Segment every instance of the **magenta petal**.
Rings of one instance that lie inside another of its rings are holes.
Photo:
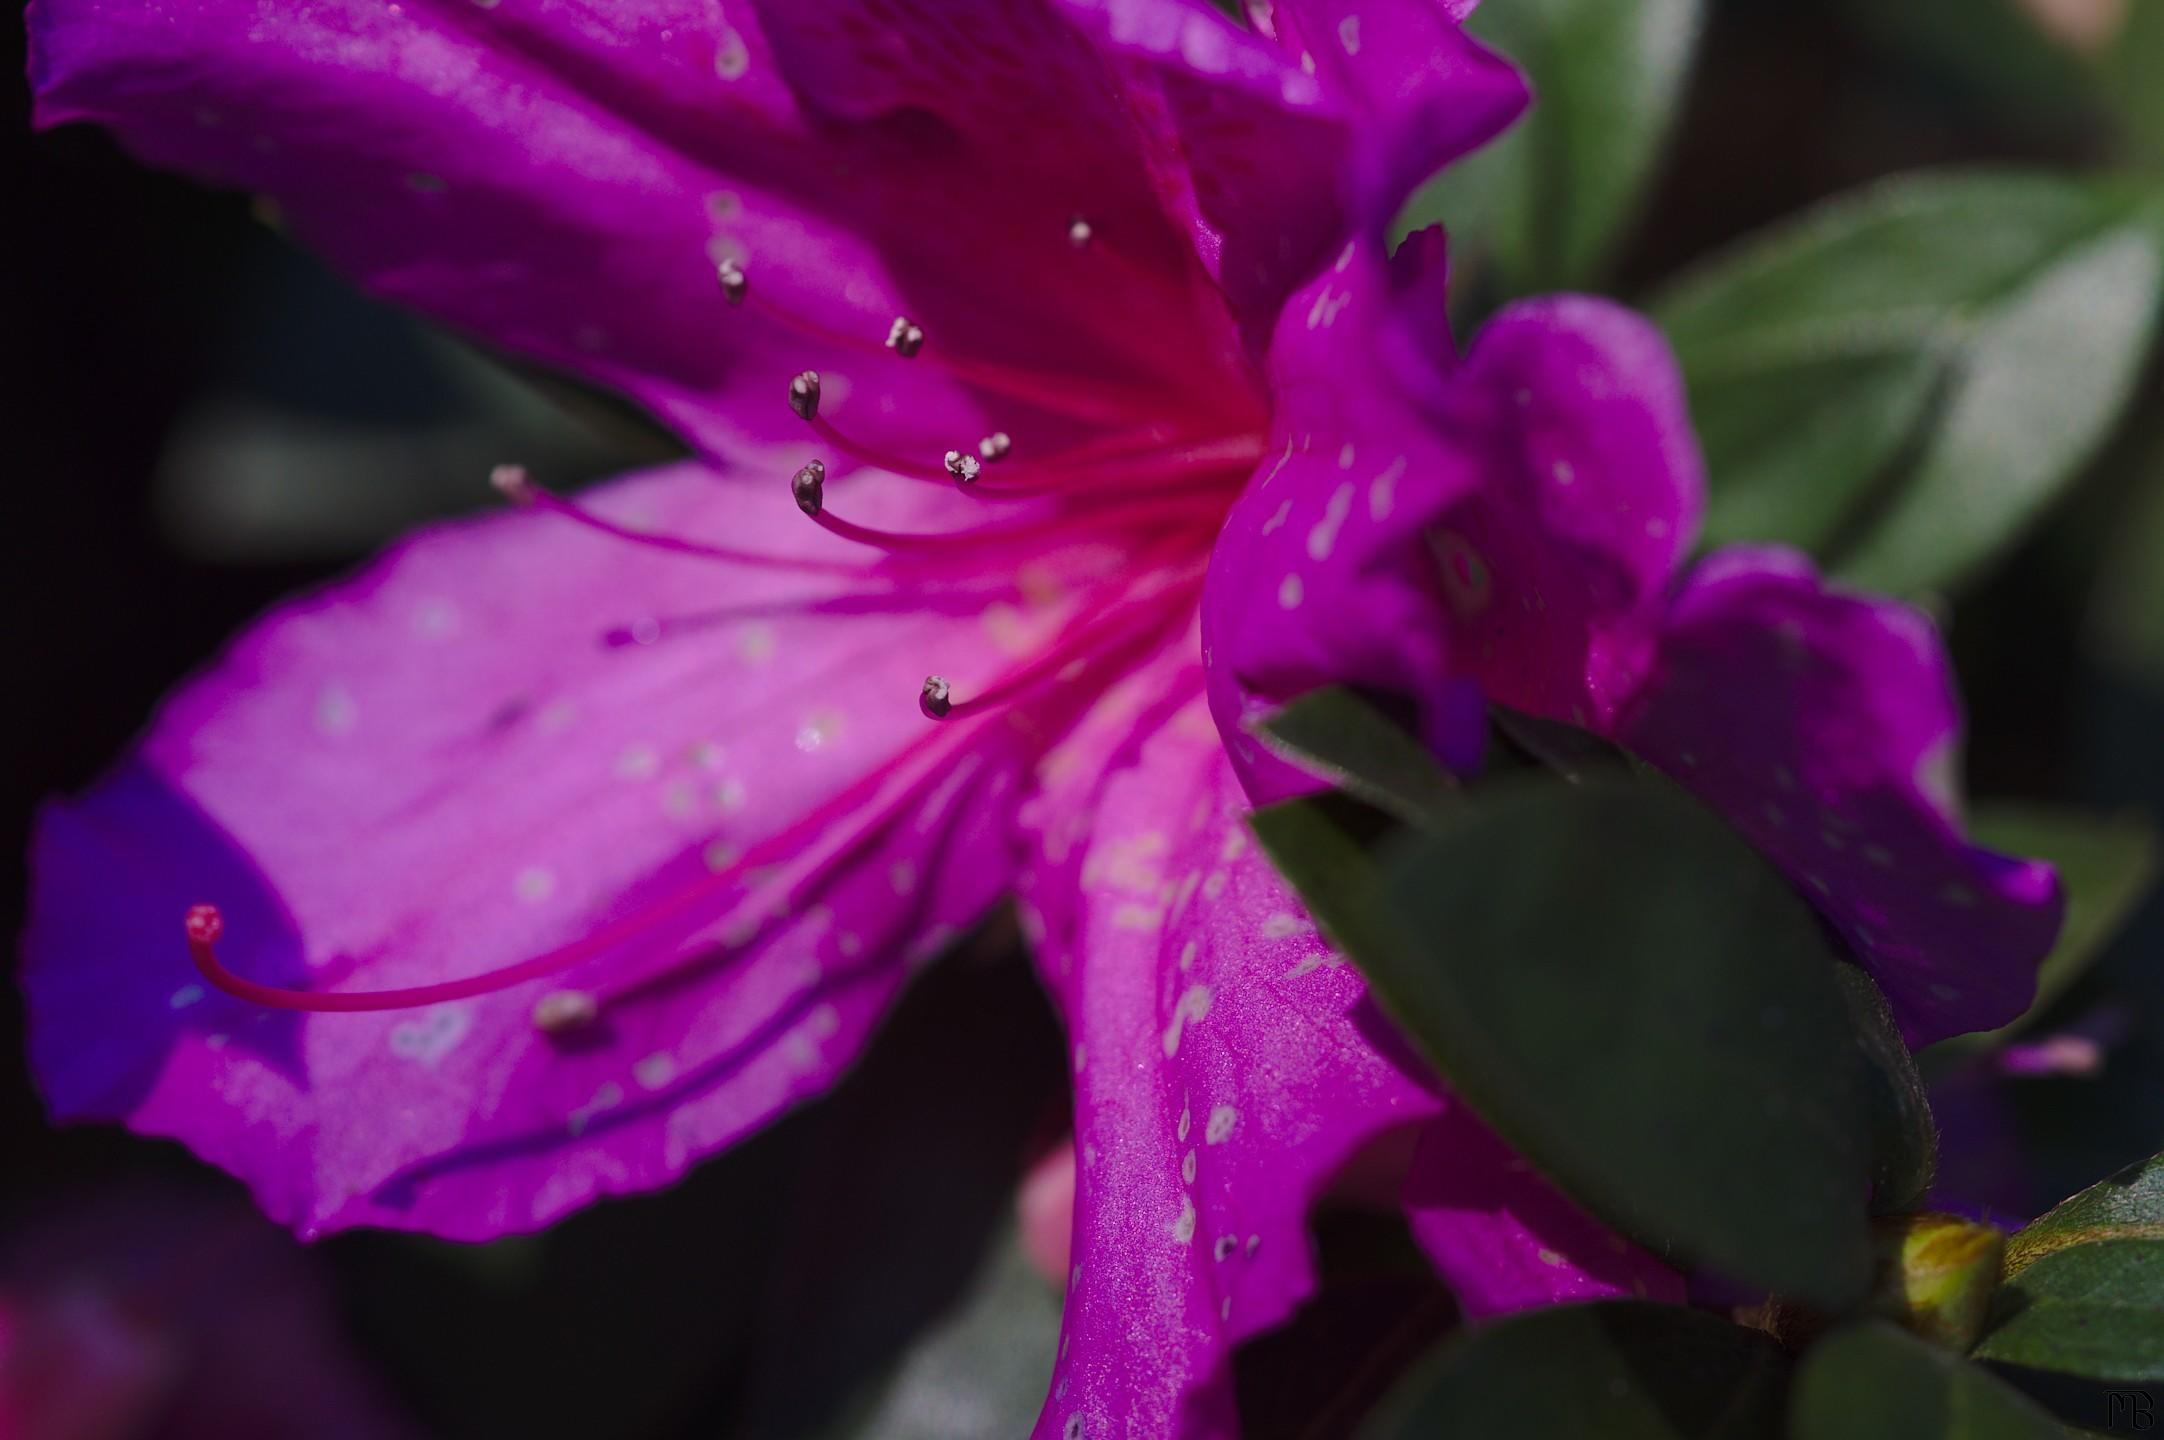
[[[1473,0],[1274,0],[1252,6],[1258,23],[1323,84],[1325,92],[1360,118],[1365,137],[1358,157],[1361,214],[1369,230],[1386,230],[1411,191],[1453,160],[1495,137],[1522,112],[1530,98],[1524,79],[1513,66],[1464,33],[1459,26],[1474,7]]]
[[[1422,1132],[1406,1187],[1405,1202],[1413,1232],[1457,1297],[1463,1313],[1476,1319],[1546,1304],[1635,1296],[1679,1304],[1685,1298],[1681,1277],[1586,1214],[1516,1156],[1466,1107],[1454,1102]]]
[[[1206,602],[1213,706],[1257,799],[1312,786],[1256,752],[1240,733],[1257,716],[1320,684],[1352,682],[1415,699],[1429,740],[1445,755],[1464,754],[1462,690],[1471,682],[1490,698],[1578,724],[1601,724],[1640,672],[1673,567],[1697,525],[1703,482],[1678,375],[1660,336],[1642,319],[1602,301],[1569,297],[1520,305],[1496,317],[1462,364],[1453,359],[1442,300],[1442,260],[1433,240],[1416,237],[1388,268],[1359,247],[1294,303],[1272,359],[1281,397],[1274,455],[1235,508],[1216,555]]]
[[[1044,1440],[1121,1435],[1229,1436],[1236,1431],[1227,1361],[1235,1341],[1282,1321],[1313,1286],[1306,1211],[1332,1174],[1367,1141],[1435,1113],[1434,1095],[1371,1044],[1367,1035],[1388,1030],[1366,1007],[1361,980],[1330,951],[1243,827],[1244,802],[1203,707],[1191,702],[1130,752],[1100,788],[1083,866],[1078,956],[1071,974],[1046,966],[1074,1042],[1078,1179],[1071,1279],[1060,1360],[1036,1434]]]
[[[989,392],[884,355],[879,344],[896,314],[919,320],[937,352],[1028,374],[1031,395],[1101,375],[1173,381],[1239,364],[1229,325],[1165,207],[1110,70],[1087,35],[1048,5],[936,5],[903,19],[890,6],[698,3],[387,6],[350,0],[266,10],[248,0],[205,0],[179,11],[90,0],[41,0],[30,12],[39,120],[104,122],[147,160],[271,197],[296,236],[377,292],[633,396],[710,447],[796,424],[779,400],[787,377],[808,365],[853,379],[862,402],[944,436],[930,453],[984,431]],[[725,258],[751,275],[754,303],[726,305],[715,272]],[[1075,216],[1087,217],[1104,243],[1079,252],[1068,237]],[[1011,430],[1030,412],[1010,394],[996,418]]]
[[[1004,891],[1021,756],[996,724],[931,728],[914,703],[929,653],[981,645],[985,595],[892,594],[870,577],[723,567],[624,544],[542,512],[437,528],[399,547],[350,582],[276,612],[163,708],[138,752],[98,788],[50,809],[40,830],[26,965],[33,1063],[55,1112],[177,1137],[248,1181],[269,1213],[308,1232],[366,1223],[472,1238],[538,1227],[593,1197],[654,1186],[834,1079],[908,973]],[[417,1011],[299,1015],[207,994],[188,965],[179,918],[199,900],[226,909],[229,965],[256,980],[311,989],[383,989],[474,975],[642,916],[620,943],[559,975]],[[593,503],[620,524],[775,548],[818,536],[777,487],[752,492],[687,465],[608,486]],[[553,1036],[536,1027],[536,1001],[557,989],[599,997],[595,1023]],[[728,868],[764,844],[756,872]]]
[[[1960,833],[1955,791],[1961,721],[1952,675],[1935,629],[1925,616],[1907,607],[1825,586],[1805,558],[1781,549],[1741,548],[1722,552],[1700,566],[1673,604],[1650,675],[1617,721],[1615,736],[1689,786],[1778,864],[1836,927],[1882,986],[1912,1046],[2003,1024],[2020,1015],[2034,996],[2036,972],[2062,922],[2063,898],[2052,868],[1971,847]]]

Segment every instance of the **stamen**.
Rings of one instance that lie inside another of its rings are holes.
[[[894,351],[903,358],[913,358],[922,350],[925,340],[924,331],[905,316],[894,319],[885,343],[887,348]]]
[[[814,459],[798,470],[791,480],[792,494],[798,506],[807,516],[817,519],[821,517],[823,506],[823,493],[826,471],[823,462]]]
[[[732,307],[741,306],[748,292],[748,278],[743,269],[733,260],[724,258],[718,263],[717,272],[720,285],[726,302]]]
[[[532,1020],[536,1028],[550,1035],[570,1034],[588,1028],[598,1019],[600,1011],[599,1001],[593,994],[583,991],[552,991],[542,996],[533,1007]]]
[[[624,541],[679,555],[745,566],[830,574],[861,575],[865,567],[850,562],[774,555],[739,550],[671,536],[638,531],[619,525],[532,482],[524,466],[500,464],[491,471],[490,484],[514,503],[561,516],[594,531]]]
[[[1011,448],[1011,439],[1005,431],[996,431],[982,439],[978,445],[979,454],[985,463],[993,463],[1005,458]]]
[[[792,410],[802,419],[809,421],[817,418],[821,396],[821,382],[817,371],[805,370],[791,380],[789,387],[789,403]]]
[[[920,709],[929,719],[944,719],[951,710],[951,687],[946,678],[932,674],[925,679],[920,694]]]
[[[980,472],[980,463],[977,457],[954,450],[945,452],[943,462],[948,475],[958,482],[964,484],[974,483]]]

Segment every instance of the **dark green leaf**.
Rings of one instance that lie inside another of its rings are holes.
[[[1344,687],[1330,687],[1312,692],[1287,705],[1255,727],[1258,737],[1274,752],[1378,808],[1414,824],[1425,824],[1458,800],[1456,783],[1417,740],[1361,694]]]
[[[2054,1440],[2065,1433],[2050,1415],[1994,1376],[1947,1351],[1883,1321],[1868,1321],[1839,1330],[1809,1350],[1798,1367],[1790,1403],[1789,1440]]]
[[[1858,1298],[1870,1278],[1866,1213],[1871,1151],[1863,1063],[1836,978],[1834,951],[1809,906],[1722,822],[1666,784],[1509,779],[1488,785],[1436,833],[1413,837],[1388,864],[1381,892],[1387,922],[1339,931],[1383,1002],[1456,1087],[1533,1162],[1626,1233],[1767,1288],[1836,1309]]]
[[[1604,1440],[1760,1440],[1777,1434],[1788,1358],[1767,1336],[1706,1313],[1637,1301],[1555,1307],[1515,1315],[1448,1342],[1407,1377],[1361,1429],[1362,1440],[1437,1440],[1441,1437],[1597,1436]]]
[[[1478,10],[1467,27],[1524,68],[1537,95],[1531,111],[1504,138],[1456,165],[1410,202],[1405,229],[1442,221],[1451,227],[1455,263],[1489,271],[1501,293],[1518,295],[1586,286],[1599,278],[1622,229],[1632,218],[1668,132],[1688,72],[1700,24],[1701,0],[1519,0]]]
[[[2155,194],[2129,185],[2039,176],[1979,174],[1906,176],[1831,202],[1703,267],[1655,302],[1655,313],[1676,346],[1705,436],[1712,483],[1709,539],[1777,539],[1810,547],[1850,581],[1906,593],[1960,582],[2013,540],[2078,472],[2110,432],[2129,398],[2154,333],[2163,268]]]
[[[2164,1155],[2132,1165],[2067,1199],[2011,1237],[2008,1245],[2006,1267],[2010,1277],[2049,1254],[2077,1245],[2107,1239],[2164,1239]]]
[[[2164,693],[2164,566],[2157,563],[2164,551],[2164,444],[2149,449],[2141,489],[2116,519],[2117,534],[2108,547],[2090,607],[2088,631],[2096,651],[2104,660]],[[2145,12],[2164,17],[2164,10],[2153,7]]]
[[[1581,728],[1499,705],[1490,705],[1489,713],[1495,730],[1506,743],[1529,760],[1569,780],[1579,781],[1632,768],[1632,758],[1614,743]]]
[[[1368,843],[1373,837],[1362,832],[1361,819],[1341,796],[1332,794],[1286,802],[1256,810],[1248,821],[1261,847],[1300,896],[1326,937],[1342,951],[1355,954],[1385,947],[1393,942],[1377,925],[1380,874]]]
[[[2075,1245],[2035,1260],[2006,1283],[2001,1292],[2002,1319],[1988,1332],[1974,1353],[1978,1358],[2013,1367],[2131,1383],[2164,1381],[2164,1240],[2116,1239]]]
[[[1836,970],[1858,1044],[1864,1057],[1871,1140],[1874,1207],[1880,1214],[1912,1210],[1929,1190],[1936,1171],[1938,1137],[1924,1081],[1878,986],[1859,966],[1842,963]]]

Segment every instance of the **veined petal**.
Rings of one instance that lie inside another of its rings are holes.
[[[833,1080],[908,974],[1007,888],[1011,808],[1027,758],[996,721],[932,728],[913,703],[931,651],[986,644],[986,593],[896,592],[867,572],[744,570],[622,543],[547,513],[520,513],[426,531],[346,583],[277,611],[164,707],[136,752],[87,796],[53,805],[40,828],[26,966],[33,1066],[56,1113],[177,1137],[249,1182],[267,1211],[308,1233],[362,1223],[474,1238],[534,1228],[597,1196],[653,1186]],[[592,506],[618,525],[826,556],[850,549],[805,525],[777,483],[756,493],[686,465],[608,486]],[[189,968],[180,917],[199,901],[225,911],[224,962],[251,980],[320,992],[391,989],[473,976],[599,934],[593,953],[560,973],[422,1009],[322,1014],[258,1007],[207,989]],[[587,997],[544,1028],[549,993]]]
[[[296,235],[376,292],[629,394],[713,449],[793,423],[779,400],[787,377],[808,366],[847,377],[863,411],[942,437],[931,453],[996,425],[1033,440],[1084,410],[1118,410],[1139,386],[1189,384],[1196,406],[1245,381],[1236,335],[1163,198],[1168,154],[1126,111],[1114,65],[1056,4],[707,4],[691,0],[517,6],[458,0],[390,7],[351,0],[267,10],[246,0],[210,0],[177,13],[125,0],[40,0],[30,13],[40,120],[104,122],[148,160],[271,197]],[[908,315],[964,374],[896,361],[881,344],[894,317]],[[732,309],[715,280],[722,259],[744,267],[752,298]]]
[[[1454,764],[1477,751],[1482,719],[1468,692],[1577,723],[1601,725],[1640,673],[1671,573],[1697,524],[1703,482],[1675,368],[1657,334],[1642,320],[1602,301],[1570,297],[1521,305],[1499,315],[1462,362],[1454,360],[1443,302],[1440,236],[1414,237],[1388,265],[1362,245],[1346,250],[1337,267],[1295,301],[1272,359],[1280,397],[1274,455],[1235,508],[1214,560],[1205,613],[1213,707],[1257,799],[1312,788],[1315,782],[1262,755],[1242,731],[1257,716],[1323,683],[1352,682],[1402,694],[1417,702],[1425,737]]]
[[[1036,1434],[1043,1440],[1125,1435],[1227,1436],[1236,1432],[1228,1363],[1235,1342],[1283,1320],[1313,1287],[1306,1214],[1319,1189],[1368,1140],[1436,1113],[1434,1092],[1391,1054],[1387,1025],[1369,1011],[1358,974],[1331,952],[1244,829],[1245,804],[1202,704],[1192,700],[1137,743],[1094,791],[1094,818],[1081,871],[1073,971],[1045,967],[1070,1029],[1076,1098],[1077,1195],[1071,1272],[1060,1360]]]
[[[1697,792],[1779,865],[1837,928],[1882,987],[1912,1046],[2008,1023],[2026,1008],[2063,916],[2063,895],[2049,865],[2005,857],[1969,845],[1960,833],[1956,793],[1961,718],[1951,670],[1932,622],[1909,607],[1827,586],[1803,556],[1773,547],[1722,551],[1697,569],[1672,605],[1650,674],[1616,721],[1615,736]]]

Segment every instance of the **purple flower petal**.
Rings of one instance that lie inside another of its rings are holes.
[[[1439,240],[1417,236],[1388,267],[1357,246],[1294,303],[1272,359],[1281,397],[1272,459],[1236,507],[1216,553],[1206,605],[1214,708],[1257,799],[1314,786],[1256,751],[1240,732],[1253,718],[1318,685],[1350,681],[1413,697],[1429,740],[1446,756],[1466,753],[1464,687],[1527,710],[1596,725],[1604,721],[1641,669],[1669,576],[1697,524],[1703,482],[1675,368],[1656,332],[1642,320],[1605,302],[1571,297],[1519,305],[1497,317],[1462,363],[1454,361],[1444,305]]]
[[[786,378],[809,366],[884,392],[876,417],[902,416],[935,455],[960,437],[1133,415],[1168,393],[1199,421],[1247,405],[1248,367],[1223,299],[1195,260],[1198,237],[1214,269],[1238,255],[1319,259],[1317,186],[1331,186],[1355,140],[1338,118],[1310,114],[1315,86],[1256,41],[1220,26],[1219,51],[1245,58],[1220,73],[1195,52],[1150,68],[1178,93],[1177,116],[1160,114],[1128,36],[1115,43],[1093,5],[975,3],[713,7],[676,0],[640,5],[371,5],[344,0],[268,14],[244,0],[212,0],[179,13],[83,0],[41,0],[31,13],[39,120],[107,123],[148,160],[272,197],[294,234],[375,291],[628,394],[714,450],[794,424],[779,401]],[[925,364],[896,365],[880,344],[897,314],[927,332]],[[725,259],[749,277],[749,299],[732,309],[715,277]],[[1123,23],[1162,26],[1169,0],[1124,0]],[[1276,269],[1245,303],[1275,302],[1294,277]]]
[[[137,753],[85,798],[53,805],[40,828],[26,966],[33,1064],[56,1112],[178,1137],[249,1182],[270,1214],[310,1232],[367,1223],[473,1238],[538,1227],[595,1196],[653,1186],[828,1083],[848,1062],[909,970],[977,916],[1009,884],[1009,824],[1027,754],[997,721],[930,728],[912,702],[932,655],[981,649],[994,598],[1011,627],[1029,602],[1001,592],[894,590],[866,573],[739,569],[613,541],[551,514],[524,513],[427,531],[347,583],[276,612],[164,707]],[[224,907],[227,965],[254,980],[317,991],[387,989],[474,975],[597,933],[615,938],[561,974],[419,1010],[309,1015],[248,1005],[204,988],[187,964],[180,916],[197,901]],[[608,486],[593,507],[620,525],[800,553],[848,550],[807,526],[777,485],[754,493],[688,465]],[[596,1018],[545,1033],[539,1004],[551,991],[593,997]]]
[[[1514,67],[1458,28],[1475,7],[1475,0],[1271,0],[1250,5],[1257,24],[1322,83],[1325,92],[1359,117],[1365,138],[1357,156],[1360,221],[1373,234],[1387,229],[1412,191],[1449,163],[1496,136],[1520,114],[1530,99],[1526,83]]]
[[[1912,1046],[2001,1025],[2020,1015],[2034,996],[2036,968],[2051,947],[2063,916],[2063,897],[2051,867],[1974,848],[1960,834],[1955,793],[1960,717],[1954,682],[1936,631],[1926,617],[1902,605],[1827,587],[1801,555],[1768,547],[1724,550],[1698,568],[1674,603],[1647,680],[1617,720],[1615,736],[1697,792],[1781,867],[1839,931],[1878,980]]]
[[[1477,1319],[1546,1304],[1635,1296],[1678,1304],[1685,1299],[1681,1277],[1583,1212],[1518,1157],[1462,1104],[1454,1104],[1422,1131],[1404,1198],[1414,1233],[1456,1295],[1465,1315]]]
[[[1086,901],[1075,921],[1071,972],[1052,959],[1044,966],[1074,1043],[1078,1180],[1072,1265],[1061,1355],[1037,1435],[1052,1440],[1124,1434],[1232,1435],[1236,1430],[1227,1364],[1233,1343],[1283,1320],[1313,1286],[1306,1218],[1311,1201],[1343,1163],[1373,1138],[1436,1113],[1433,1091],[1370,1040],[1389,1030],[1367,1007],[1358,974],[1331,952],[1243,827],[1244,802],[1202,705],[1189,702],[1100,779],[1081,875]],[[1065,809],[1038,814],[1040,826],[1060,826]]]

